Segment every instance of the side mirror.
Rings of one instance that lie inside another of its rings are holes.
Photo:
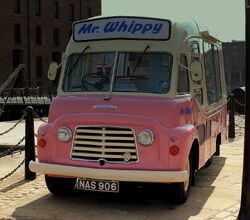
[[[48,78],[53,81],[54,80],[55,80],[58,68],[59,67],[57,63],[56,62],[52,62],[51,64],[50,62],[48,73]]]
[[[190,66],[191,76],[192,80],[196,82],[201,81],[203,78],[203,71],[201,63],[199,61],[195,61],[193,62],[192,62]]]

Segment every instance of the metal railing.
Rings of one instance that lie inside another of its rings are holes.
[[[36,88],[8,88],[10,89],[5,89],[2,93],[0,97],[0,104],[5,104],[3,103],[10,104],[50,104],[52,100],[52,98],[56,96],[56,93],[55,88],[50,88],[52,89],[47,90]]]

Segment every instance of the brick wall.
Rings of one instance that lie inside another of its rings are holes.
[[[227,87],[229,92],[238,87],[244,86],[245,84],[245,41],[235,41],[231,42],[223,43],[223,49],[224,63],[226,79]]]
[[[69,4],[72,4],[74,8],[74,20],[85,19],[90,15],[91,16],[101,15],[101,0],[57,0],[59,10],[58,19],[54,19],[53,6],[54,1],[48,0],[41,0],[41,16],[35,16],[35,0],[20,0],[20,13],[15,13],[15,0],[1,0],[0,3],[0,85],[5,81],[13,70],[14,68],[12,64],[25,63],[27,67],[19,77],[16,83],[15,87],[34,87],[38,86],[49,87],[53,85],[47,78],[47,72],[49,64],[52,59],[52,53],[59,55],[64,51],[68,41],[73,22],[70,18],[70,13]],[[20,24],[20,42],[15,43],[14,24]],[[54,46],[53,33],[53,29],[57,28],[59,33],[59,44]],[[36,39],[36,27],[41,27],[41,45],[37,44]],[[37,57],[41,57],[40,61],[42,65],[37,65]],[[41,66],[42,74],[37,73],[37,68]],[[29,5],[29,14],[28,11],[28,3]],[[19,57],[21,59],[14,59]]]

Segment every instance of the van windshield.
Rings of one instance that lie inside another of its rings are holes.
[[[113,91],[135,92],[144,93],[167,93],[170,88],[171,75],[172,69],[172,55],[167,53],[144,53],[146,54],[138,53],[120,53],[118,59],[118,63],[117,68],[115,72],[115,79]]]
[[[115,53],[94,53],[92,54],[72,54],[69,58],[67,64],[66,71],[63,82],[63,90],[67,92],[92,91],[108,91],[110,86],[111,74],[114,65],[114,61]]]
[[[68,58],[65,76],[63,82],[63,91],[68,92],[78,92],[105,91],[124,92],[147,93],[166,93],[170,90],[170,85],[173,59],[171,54],[167,53],[139,53],[123,52],[117,53],[116,66],[115,63],[115,52],[111,53],[95,53],[79,55],[80,54],[73,54]],[[113,73],[115,77],[111,77]],[[114,83],[110,83],[112,79]],[[109,88],[113,85],[112,89]],[[114,69],[115,65],[117,69]]]

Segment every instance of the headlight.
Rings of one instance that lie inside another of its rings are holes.
[[[138,140],[141,145],[147,146],[152,144],[154,140],[154,136],[153,132],[148,129],[144,129],[140,131],[139,130],[138,136]]]
[[[58,139],[63,142],[67,142],[71,140],[72,136],[72,132],[70,128],[66,127],[60,127],[58,130]]]

